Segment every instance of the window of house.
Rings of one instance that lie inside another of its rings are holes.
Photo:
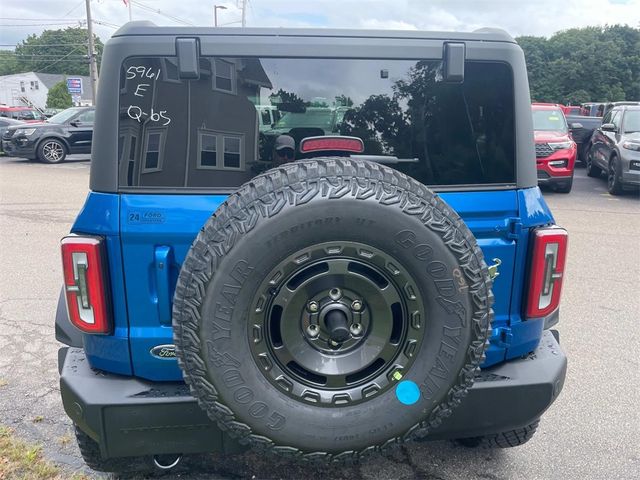
[[[25,83],[24,81],[20,81],[20,89],[23,94],[26,90],[25,89]]]
[[[143,173],[148,173],[162,170],[162,159],[163,133],[162,131],[148,131],[147,136],[144,155],[144,164]]]
[[[235,86],[234,77],[235,69],[233,63],[217,58],[214,60],[215,66],[214,89],[232,93],[235,93]]]
[[[270,112],[267,110],[262,110],[261,114],[262,120],[263,125],[269,126],[272,122],[271,123]]]
[[[200,142],[198,168],[217,168],[217,136],[213,134],[209,133],[200,132]]]
[[[34,89],[37,90],[39,89],[39,83],[38,81],[34,81]]]
[[[240,169],[241,165],[241,138],[234,136],[223,136],[224,150],[224,163],[223,161],[224,168],[233,169]]]
[[[197,168],[202,169],[235,170],[240,170],[243,165],[242,158],[242,136],[225,134],[220,132],[199,131],[199,152]]]

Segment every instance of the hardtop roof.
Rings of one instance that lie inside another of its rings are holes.
[[[161,36],[165,35],[188,36],[265,36],[288,37],[329,37],[399,39],[425,39],[516,43],[513,37],[503,30],[495,28],[484,28],[471,32],[414,31],[410,30],[381,30],[314,28],[285,28],[281,27],[263,28],[227,28],[198,26],[192,27],[157,26],[150,21],[137,21],[127,23],[114,33],[112,37],[133,36]]]

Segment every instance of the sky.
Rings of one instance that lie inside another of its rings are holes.
[[[548,36],[568,28],[621,23],[640,28],[640,0],[414,0],[248,0],[246,22],[248,27],[317,27],[470,31],[483,27],[499,27],[515,36],[525,35]],[[31,34],[39,34],[45,29],[56,29],[77,25],[86,18],[85,0],[0,0],[0,48],[10,48]],[[133,20],[150,20],[159,25],[183,25],[187,24],[213,26],[213,4],[227,7],[218,11],[218,22],[221,27],[240,27],[241,11],[238,5],[243,0],[131,0]],[[105,42],[118,27],[128,21],[128,9],[123,0],[91,0],[96,34]]]

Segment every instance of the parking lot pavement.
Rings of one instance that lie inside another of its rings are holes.
[[[569,257],[561,311],[560,340],[569,358],[568,376],[563,393],[543,418],[537,435],[527,445],[511,450],[471,450],[445,442],[409,444],[390,457],[374,459],[355,467],[328,469],[308,468],[252,453],[224,459],[207,456],[188,458],[175,475],[164,478],[225,479],[250,478],[345,478],[360,479],[389,478],[420,479],[623,479],[640,478],[640,410],[637,405],[639,380],[638,357],[640,306],[640,200],[636,194],[613,198],[606,192],[605,181],[586,177],[583,170],[577,170],[572,194],[544,193],[558,223],[570,232]],[[60,404],[53,321],[61,280],[58,244],[81,207],[88,188],[88,162],[81,159],[57,165],[48,165],[0,156],[0,368],[0,423],[12,427],[20,437],[43,444],[45,455],[70,472],[80,470],[95,478],[101,477],[83,467],[68,420]]]

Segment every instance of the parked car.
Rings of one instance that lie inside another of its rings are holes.
[[[640,186],[640,106],[624,105],[615,107],[604,116],[602,125],[594,131],[587,157],[587,174],[592,177],[600,177],[603,171],[607,173],[607,182],[609,194],[618,195],[628,188]]]
[[[581,115],[584,116],[598,117],[602,117],[604,113],[604,109],[606,104],[602,102],[588,102],[581,104]]]
[[[599,117],[576,115],[570,115],[565,117],[570,129],[571,136],[577,146],[577,158],[582,164],[586,165],[586,155],[590,146],[590,141],[594,130],[600,126],[603,118]]]
[[[79,154],[91,152],[95,111],[93,107],[74,107],[63,111],[51,117],[45,122],[40,123],[9,127],[1,139],[4,151],[13,156],[39,160],[48,163],[59,163],[65,160],[67,154]]]
[[[65,109],[57,108],[47,108],[43,110],[43,113],[44,115],[47,119],[63,111]]]
[[[8,127],[13,126],[15,126],[23,124],[24,122],[10,118],[2,117],[0,117],[0,137],[1,139],[4,135]],[[1,142],[0,143],[0,152],[4,152]]]
[[[511,36],[494,28],[464,33],[273,29],[172,28],[137,22],[123,25],[104,46],[88,197],[69,234],[62,241],[63,287],[55,321],[57,339],[66,344],[59,354],[61,403],[74,423],[80,452],[91,469],[120,472],[145,463],[166,470],[178,464],[182,454],[217,452],[218,456],[249,449],[329,465],[377,456],[412,439],[456,439],[468,446],[513,447],[531,440],[541,416],[563,390],[567,361],[552,327],[558,321],[568,233],[557,225],[537,185],[528,83],[524,54]],[[336,133],[334,112],[308,109],[309,115],[279,123],[287,133],[304,125],[321,131],[296,143],[294,136],[280,133],[274,148],[288,149],[284,165],[256,175],[253,164],[273,160],[261,147],[257,104],[279,96],[301,106],[317,98],[348,98],[348,116]]]
[[[45,118],[43,114],[37,110],[33,108],[24,106],[10,106],[2,105],[0,108],[0,117],[10,118],[23,121],[29,123],[33,123],[41,121]]]
[[[609,113],[613,108],[619,106],[623,106],[640,105],[640,101],[620,101],[616,102],[609,102],[604,104],[603,114],[602,115],[603,117]]]
[[[574,115],[580,115],[581,110],[581,106],[571,106],[561,105],[562,110],[565,115],[565,116]]]
[[[570,193],[572,186],[577,150],[576,144],[571,137],[566,119],[560,107],[555,105],[533,103],[532,109],[538,184],[549,186],[561,193]],[[574,124],[573,128],[580,128],[581,124]]]

